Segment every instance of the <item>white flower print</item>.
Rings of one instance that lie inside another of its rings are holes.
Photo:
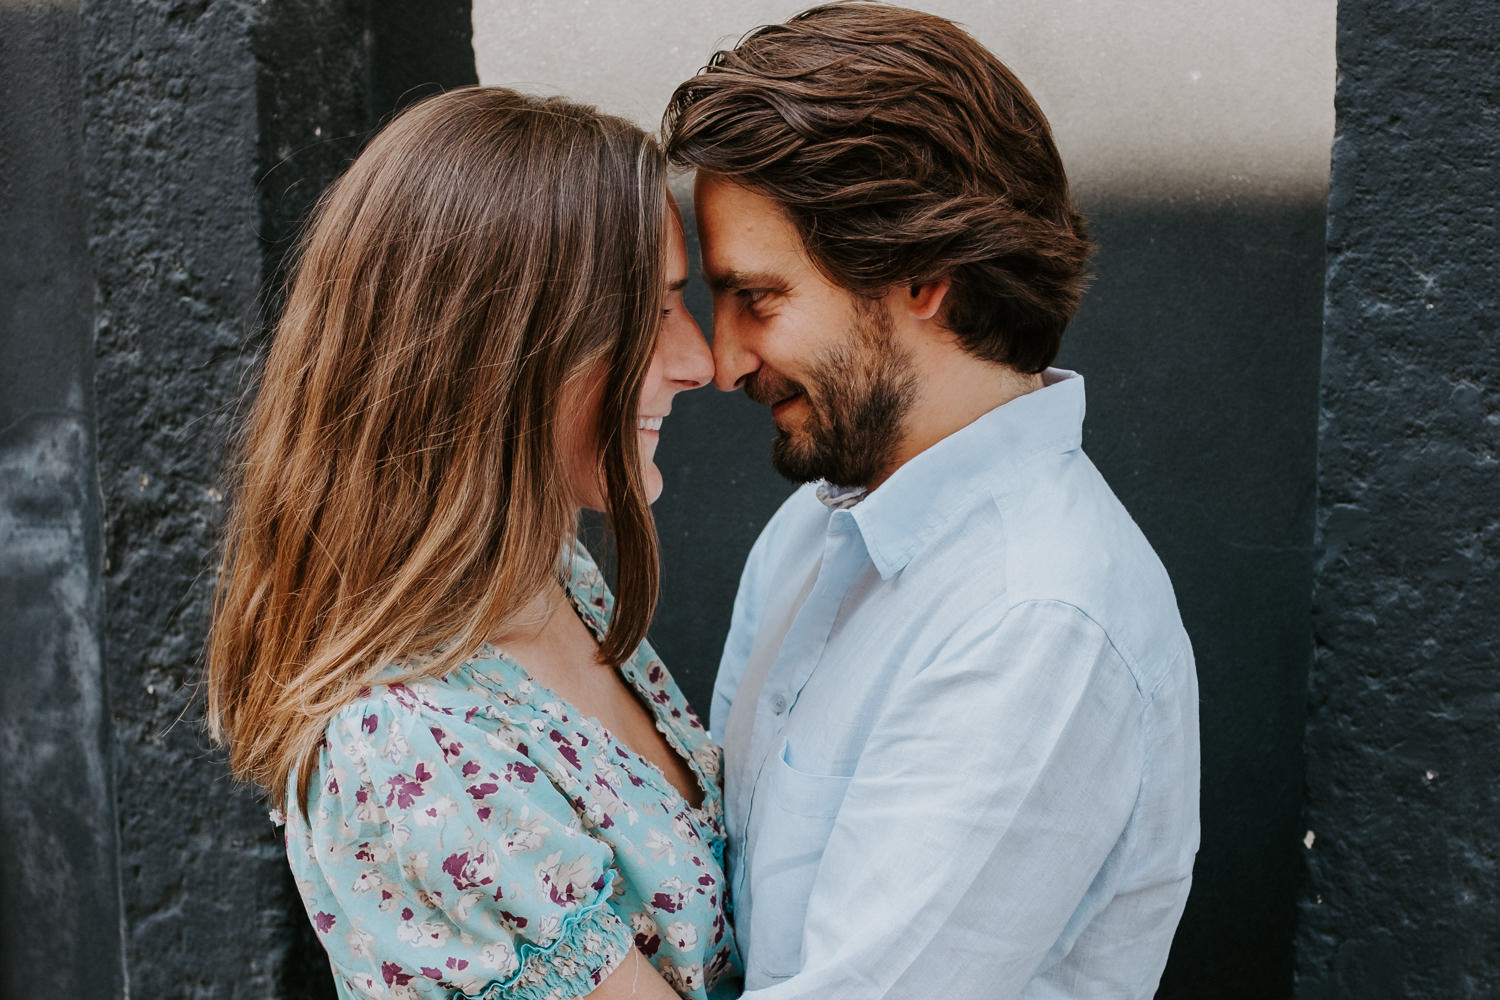
[[[380,754],[383,759],[394,764],[400,764],[411,756],[411,747],[403,731],[401,723],[398,719],[392,719],[388,727],[386,743],[382,748]]]
[[[354,879],[350,887],[353,894],[360,894],[377,893],[384,888],[386,880],[378,868],[367,867],[361,869]]]
[[[674,968],[673,986],[681,993],[689,993],[700,988],[703,984],[703,969],[702,964],[697,962],[678,966]]]
[[[536,868],[535,875],[540,892],[558,906],[569,908],[589,898],[593,892],[593,884],[598,877],[595,873],[597,869],[587,856],[577,856],[565,862],[561,860],[564,852],[558,851],[550,855]]]
[[[412,834],[412,829],[408,814],[398,811],[387,814],[386,820],[390,831],[390,843],[395,848],[402,847],[410,841]]]
[[[458,921],[467,921],[475,904],[491,898],[490,896],[478,891],[471,890],[460,893],[450,909],[452,914]]]
[[[479,952],[479,962],[485,968],[494,971],[496,979],[504,979],[513,975],[519,968],[519,959],[515,948],[508,939],[500,939],[484,945]]]
[[[429,851],[421,850],[407,854],[402,865],[402,872],[410,883],[420,885],[426,883],[426,876],[430,863]]]
[[[375,941],[374,935],[364,929],[356,927],[350,930],[344,937],[345,942],[351,953],[356,957],[369,959],[372,955],[372,947]]]
[[[660,830],[652,829],[647,834],[645,847],[654,859],[660,861],[665,860],[670,864],[676,865],[677,855],[673,840]]]
[[[455,816],[459,815],[459,807],[452,799],[446,796],[442,796],[429,802],[422,808],[412,814],[417,827],[428,827]]]
[[[397,937],[417,947],[437,948],[446,944],[451,934],[451,926],[438,921],[423,921],[419,923],[404,921],[398,926]]]
[[[685,951],[694,947],[698,940],[698,931],[693,924],[680,920],[671,922],[666,928],[666,937],[677,949]]]
[[[378,977],[366,975],[356,979],[356,987],[369,997],[378,998],[386,997],[389,993],[384,984]]]
[[[513,856],[534,851],[540,848],[547,836],[548,825],[545,819],[532,813],[530,806],[522,807],[519,817],[508,812],[501,822],[501,826],[508,829],[508,834],[499,849],[507,856]]]

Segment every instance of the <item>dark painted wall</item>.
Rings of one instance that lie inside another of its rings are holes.
[[[1289,994],[1298,854],[1303,708],[1311,639],[1308,625],[1320,322],[1323,204],[1269,201],[1095,208],[1092,217],[1102,245],[1096,283],[1067,339],[1061,362],[1085,373],[1089,398],[1083,445],[1154,545],[1171,576],[1198,665],[1202,739],[1201,843],[1192,890],[1159,997],[1260,1000]]]
[[[85,206],[80,196],[83,166],[78,54],[80,19],[76,3],[30,3],[0,7],[0,174],[0,651],[0,902],[0,995],[120,996],[124,977],[107,703],[100,646],[100,507],[96,477],[91,332],[92,283]]]
[[[1495,996],[1500,983],[1500,742],[1496,738],[1500,698],[1500,367],[1496,152],[1500,145],[1500,7],[1486,0],[1442,4],[1349,0],[1340,6],[1338,114],[1329,215],[1325,338],[1321,402],[1315,660],[1307,735],[1308,886],[1299,911],[1298,998],[1474,998]]]

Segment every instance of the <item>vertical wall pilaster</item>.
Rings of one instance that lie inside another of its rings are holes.
[[[94,306],[100,480],[104,506],[104,650],[112,698],[127,959],[132,995],[144,997],[319,997],[332,995],[326,960],[307,928],[276,831],[257,793],[234,786],[202,727],[201,667],[223,514],[227,440],[264,341],[264,292],[308,207],[369,136],[379,33],[368,0],[142,0],[85,5],[83,63],[89,232],[98,288]],[[445,85],[473,78],[472,53],[443,75],[419,74]]]
[[[1500,972],[1500,863],[1495,846],[1500,820],[1500,748],[1495,737],[1500,705],[1500,487],[1500,366],[1496,148],[1500,146],[1500,8],[1484,0],[1435,5],[1413,0],[1350,0],[1340,4],[1338,116],[1329,211],[1315,602],[1317,654],[1311,685],[1306,750],[1309,884],[1299,912],[1297,995],[1302,998],[1473,998],[1493,996]]]

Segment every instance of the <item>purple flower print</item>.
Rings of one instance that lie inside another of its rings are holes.
[[[362,731],[373,736],[377,731],[379,726],[379,721],[378,717],[374,712],[363,717],[361,724]]]
[[[580,759],[576,751],[569,742],[558,730],[554,729],[549,734],[551,740],[558,745],[558,751],[571,765],[574,769],[581,770],[582,766]]]
[[[414,780],[399,774],[386,780],[386,784],[390,786],[385,803],[388,808],[393,802],[401,809],[410,809],[414,803],[415,798],[422,796],[424,792],[423,783],[432,779],[432,772],[428,770],[425,764],[419,762],[415,769]]]
[[[494,793],[499,790],[499,785],[493,781],[489,781],[468,786],[466,790],[469,795],[476,800],[481,800]]]
[[[476,852],[472,855],[466,851],[449,855],[442,863],[442,870],[452,878],[456,889],[463,890],[489,885],[494,881],[495,863],[486,854]]]
[[[410,974],[404,973],[398,964],[390,962],[382,962],[382,975],[387,986],[395,985],[400,986],[407,985],[414,977]]]
[[[436,726],[429,727],[431,734],[443,753],[445,762],[453,760],[460,756],[463,746],[457,739],[449,737],[444,730]]]
[[[313,915],[313,921],[319,933],[324,934],[328,933],[334,926],[336,922],[335,915],[320,911]]]
[[[518,761],[507,764],[505,779],[512,784],[516,781],[529,784],[534,782],[539,769],[533,765]]]

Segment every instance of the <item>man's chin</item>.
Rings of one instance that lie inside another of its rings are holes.
[[[800,442],[790,433],[778,427],[777,437],[772,447],[771,461],[774,469],[784,478],[794,483],[805,483],[825,479],[825,464],[819,456],[811,453],[804,443]]]

